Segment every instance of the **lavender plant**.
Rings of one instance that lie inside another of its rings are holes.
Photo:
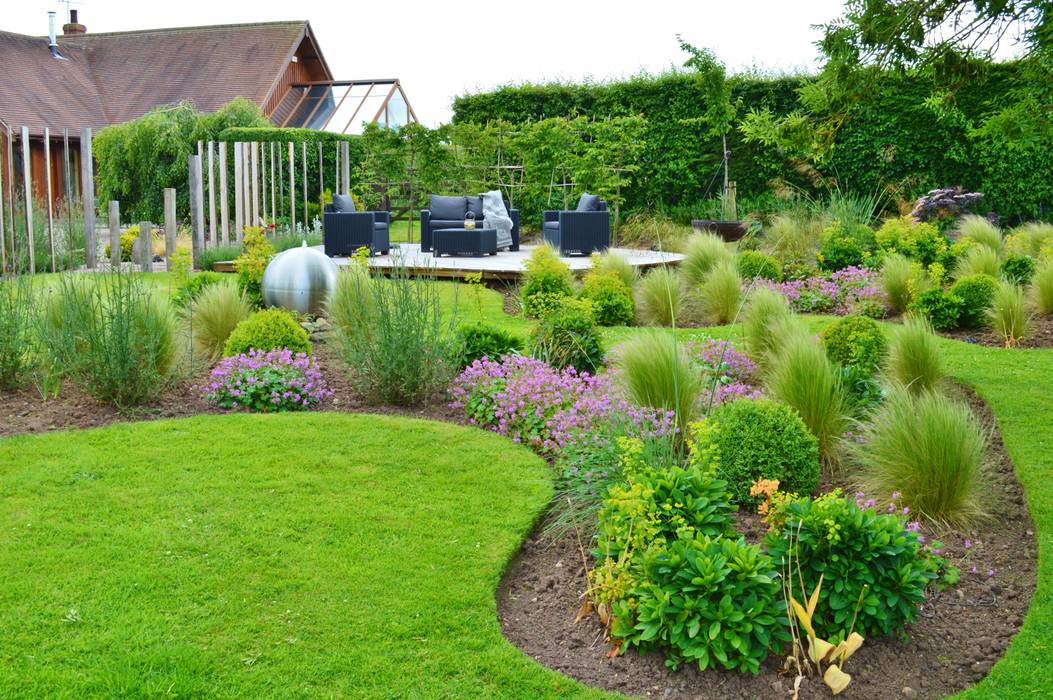
[[[316,406],[332,394],[311,358],[305,353],[294,354],[285,348],[265,352],[256,350],[224,358],[213,370],[205,392],[207,400],[223,409],[246,409],[251,411],[268,412],[307,410]]]

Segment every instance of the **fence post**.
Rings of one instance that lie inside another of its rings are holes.
[[[207,181],[208,189],[209,225],[209,242],[214,247],[217,243],[216,211],[215,204],[214,169],[214,141],[207,141],[208,155],[207,159],[208,173]]]
[[[139,224],[140,229],[139,236],[139,251],[140,257],[139,262],[141,272],[148,272],[152,271],[152,266],[153,250],[152,252],[153,227],[152,222],[142,220]]]
[[[4,214],[5,209],[4,194],[5,179],[2,164],[2,153],[0,153],[0,275],[6,273],[7,269],[6,224]],[[9,218],[14,216],[14,212],[11,211],[7,213]],[[0,140],[4,136],[3,132],[0,132]]]
[[[243,143],[237,142],[234,145],[234,155],[233,166],[234,174],[235,230],[235,240],[240,242],[242,237],[242,232],[244,224],[244,216],[242,158]]]
[[[85,260],[87,268],[92,269],[96,268],[97,243],[95,225],[95,202],[92,147],[92,128],[82,128],[81,133],[81,142],[82,200],[84,212],[85,240]]]
[[[260,222],[259,180],[259,151],[257,142],[252,142],[250,147],[251,191],[252,226],[258,226]]]
[[[227,177],[227,143],[222,141],[218,143],[219,153],[220,181],[220,213],[221,222],[220,224],[222,245],[229,245],[229,211]]]
[[[16,262],[15,250],[16,246],[16,214],[14,194],[14,164],[13,131],[9,125],[6,132],[7,141],[6,145],[7,157],[7,186],[8,208],[10,215],[8,219],[10,228],[8,237],[9,251],[9,259],[12,272],[15,268]]]
[[[112,268],[119,269],[121,265],[122,257],[120,242],[121,237],[119,203],[118,201],[110,201],[108,205],[108,215],[110,250],[110,263]]]
[[[306,141],[301,142],[302,179],[303,181],[303,201],[304,231],[305,235],[308,225],[309,214],[308,205],[308,194],[307,171],[307,154]]]
[[[342,162],[343,172],[342,179],[343,195],[350,195],[349,183],[350,177],[350,173],[349,154],[350,156],[349,142],[342,140],[341,145],[343,154],[342,157]]]
[[[29,274],[35,273],[35,261],[33,219],[33,205],[31,171],[31,162],[28,126],[21,126],[21,145],[23,164],[24,198],[25,204],[26,236],[28,252],[28,270]]]
[[[53,198],[51,179],[51,160],[50,137],[50,129],[45,126],[44,133],[44,148],[47,214],[47,230],[51,268],[52,273],[57,271],[55,255],[54,232],[54,224],[52,204]]]
[[[164,220],[166,251],[166,269],[172,272],[173,262],[173,257],[176,251],[177,228],[176,211],[176,188],[164,188]]]
[[[271,217],[273,222],[277,222],[278,215],[276,207],[275,192],[275,144],[273,141],[269,143],[270,182],[271,194],[270,192]]]
[[[202,251],[204,236],[204,212],[201,157],[197,155],[188,156],[189,170],[190,209],[191,217],[193,267],[197,268]]]
[[[289,222],[291,231],[295,232],[296,220],[295,183],[294,170],[295,172],[294,161],[294,146],[293,142],[289,142],[288,147],[289,193],[290,207],[290,215]]]

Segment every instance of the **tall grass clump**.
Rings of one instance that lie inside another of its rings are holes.
[[[957,226],[957,230],[961,239],[968,239],[1000,255],[1003,248],[1002,234],[999,228],[986,218],[973,214],[962,217]]]
[[[658,326],[674,326],[684,310],[684,290],[679,275],[671,268],[663,266],[654,269],[642,277],[636,289],[637,314],[642,323]]]
[[[743,334],[747,352],[763,373],[769,365],[769,358],[778,345],[776,331],[778,327],[792,317],[793,313],[784,297],[777,292],[766,287],[756,287],[750,294],[743,323]]]
[[[734,255],[722,238],[709,232],[693,234],[687,241],[683,253],[685,257],[679,266],[686,282],[692,287],[697,287],[703,284],[710,271],[720,263],[729,262],[734,264]]]
[[[221,358],[228,338],[236,326],[251,315],[252,309],[245,295],[233,279],[225,280],[206,286],[191,304],[187,316],[194,348],[198,356],[210,361],[215,361]]]
[[[742,281],[738,271],[737,264],[733,261],[722,261],[711,270],[698,290],[698,294],[703,315],[708,323],[719,325],[729,323],[737,316],[742,299]]]
[[[765,385],[771,397],[789,405],[796,410],[817,440],[821,459],[828,465],[840,464],[843,447],[842,436],[847,427],[849,408],[839,369],[830,359],[822,346],[806,333],[779,331],[778,336],[779,347],[771,356],[771,366],[765,377]]]
[[[618,225],[617,237],[619,246],[648,248],[654,246],[661,250],[670,251],[680,250],[683,246],[683,242],[694,232],[691,226],[678,223],[671,218],[662,214],[638,213],[627,217]]]
[[[1032,279],[1031,292],[1031,301],[1036,311],[1043,314],[1053,314],[1053,257],[1046,257],[1037,267]]]
[[[984,245],[977,245],[968,249],[955,266],[955,275],[959,278],[977,274],[985,274],[995,278],[1000,277],[1000,260],[999,253]]]
[[[593,254],[593,268],[598,275],[613,275],[625,284],[630,290],[634,288],[639,276],[637,268],[630,264],[627,259],[609,250],[601,254]]]
[[[1006,246],[1010,253],[1026,255],[1037,259],[1053,251],[1053,223],[1037,222],[1028,222],[1012,230],[1006,240]]]
[[[863,193],[833,189],[826,200],[819,199],[812,202],[812,208],[816,216],[824,218],[828,221],[839,221],[844,227],[873,226],[886,198],[877,192],[871,193]]]
[[[218,262],[231,262],[241,255],[243,249],[240,244],[227,245],[204,248],[199,254],[198,263],[200,270],[209,271],[213,269],[213,265]]]
[[[910,508],[911,514],[942,523],[965,524],[984,516],[985,465],[987,452],[987,434],[967,406],[936,392],[912,393],[898,386],[891,391],[865,430],[863,444],[857,452],[862,469],[861,488],[870,494],[900,494],[899,502]]]
[[[637,405],[675,412],[677,424],[681,431],[696,417],[703,384],[701,370],[690,358],[675,336],[668,331],[652,329],[639,333],[620,348],[619,361],[629,398]]]
[[[915,297],[927,288],[928,281],[923,268],[899,253],[893,253],[885,257],[881,273],[881,283],[891,309],[897,313],[904,313]]]
[[[38,329],[42,346],[49,357],[48,364],[53,377],[69,377],[90,395],[123,409],[151,401],[161,393],[172,376],[176,354],[176,323],[173,311],[168,301],[146,286],[141,277],[134,273],[117,272],[88,280],[76,275],[64,275],[49,292],[43,320]]]
[[[329,306],[338,340],[359,392],[369,399],[397,405],[411,405],[427,400],[442,390],[453,376],[455,347],[454,322],[443,318],[438,283],[430,277],[410,275],[402,261],[396,259],[389,278],[364,272],[340,274]]]
[[[778,258],[782,263],[803,263],[814,261],[819,239],[821,228],[817,223],[797,217],[786,215],[777,215],[765,231],[766,246],[771,254]]]
[[[933,391],[945,374],[937,343],[937,338],[928,320],[919,314],[905,317],[903,325],[894,332],[889,348],[887,363],[887,372],[893,381],[913,392]]]
[[[1012,283],[1003,281],[999,283],[993,297],[991,306],[987,313],[988,324],[999,336],[1007,348],[1015,347],[1028,335],[1030,324],[1030,319],[1026,309],[1024,292],[1022,288]]]
[[[36,301],[29,277],[21,277],[0,277],[0,389],[16,389],[24,383],[33,363],[33,331],[36,320]]]

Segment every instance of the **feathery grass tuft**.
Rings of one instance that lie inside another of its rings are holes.
[[[1025,296],[1022,288],[1012,283],[1003,281],[998,286],[992,299],[991,307],[987,313],[988,322],[990,326],[1001,338],[1007,348],[1015,347],[1027,336],[1030,329],[1030,319],[1025,306]]]
[[[998,253],[985,245],[977,245],[968,249],[955,267],[955,277],[960,278],[977,274],[985,274],[995,278],[1000,278],[1000,259]]]
[[[742,282],[735,261],[721,261],[711,270],[698,290],[702,313],[708,323],[717,325],[730,323],[737,315],[742,299]]]
[[[680,276],[671,268],[663,266],[652,270],[641,279],[636,288],[637,313],[642,322],[649,325],[664,326],[673,326],[681,316],[684,306],[684,292]]]
[[[777,337],[776,330],[780,323],[792,317],[793,313],[784,297],[777,292],[766,287],[756,287],[750,294],[743,325],[743,332],[747,353],[763,372],[769,366],[769,357],[777,346]]]
[[[1031,301],[1037,312],[1044,314],[1053,314],[1053,257],[1046,257],[1038,266],[1032,279],[1031,294]]]
[[[697,287],[703,284],[710,271],[722,262],[729,262],[734,263],[734,255],[725,242],[718,236],[708,232],[693,235],[688,239],[684,251],[685,258],[681,263],[681,271],[687,284],[692,287]]]
[[[893,253],[885,257],[881,273],[881,283],[889,304],[893,311],[897,313],[903,313],[914,298],[928,288],[928,280],[922,267],[901,254]]]
[[[239,288],[235,280],[229,279],[205,287],[191,305],[189,313],[190,326],[195,352],[205,360],[215,361],[222,357],[224,346],[230,334],[237,325],[251,315],[252,310],[244,294]]]
[[[910,315],[905,318],[902,326],[894,332],[889,348],[887,367],[889,377],[895,382],[913,392],[929,391],[934,390],[944,375],[943,364],[937,344],[937,339],[931,325],[925,317],[918,315]]]
[[[625,343],[620,349],[619,362],[629,397],[636,404],[657,409],[675,412],[678,427],[683,431],[697,415],[699,398],[704,387],[700,368],[691,360],[674,334],[664,330],[650,329],[642,332]]]
[[[984,217],[976,215],[966,215],[958,222],[957,229],[961,239],[968,239],[1000,255],[1003,248],[1002,234],[999,228]]]

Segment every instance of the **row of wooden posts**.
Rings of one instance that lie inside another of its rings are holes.
[[[307,142],[300,142],[300,193],[297,189],[296,144],[292,142],[199,142],[197,152],[188,157],[188,179],[193,262],[196,268],[201,254],[206,247],[241,242],[245,227],[262,226],[284,217],[293,229],[300,222],[296,206],[302,192],[302,224],[308,228]],[[14,268],[16,251],[14,149],[12,129],[7,127],[7,174],[0,172],[0,271]],[[98,242],[96,232],[94,170],[92,156],[92,129],[81,129],[80,152],[81,205],[85,232],[85,264],[88,269],[96,269]],[[33,244],[33,200],[28,126],[20,129],[28,272],[35,272],[35,252]],[[51,270],[56,272],[54,205],[51,182],[50,129],[44,128],[44,135],[47,227]],[[166,260],[170,266],[178,231],[176,215],[176,189],[164,189]],[[333,191],[348,194],[350,180],[349,142],[337,140]],[[108,207],[111,265],[120,265],[120,204],[111,200]],[[152,223],[140,222],[139,264],[147,271],[152,265]],[[325,184],[323,143],[317,143],[319,166],[319,201]],[[65,182],[70,186],[69,130],[63,131],[65,154]],[[233,156],[233,222],[230,216],[230,189],[228,181],[228,156]],[[66,192],[67,208],[72,206],[70,192]]]

